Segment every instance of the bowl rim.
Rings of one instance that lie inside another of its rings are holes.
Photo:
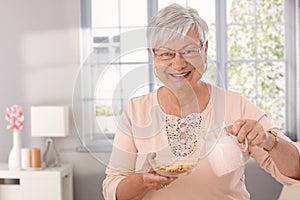
[[[165,159],[161,158],[159,159],[153,158],[151,158],[148,160],[152,169],[158,174],[164,176],[173,177],[177,177],[184,176],[188,175],[194,171],[197,166],[199,159],[191,158],[182,158],[175,161],[171,159]],[[159,166],[166,166],[170,164],[170,163],[175,164],[184,164],[184,160],[185,161],[192,166],[188,170],[181,173],[170,173],[166,171],[160,170],[156,167]],[[159,161],[161,162],[156,162]],[[170,162],[171,161],[173,162]]]

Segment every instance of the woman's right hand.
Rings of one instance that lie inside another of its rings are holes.
[[[149,159],[153,159],[156,157],[156,153],[153,152],[148,154],[145,162],[143,167],[145,171],[148,171],[142,175],[142,178],[147,188],[151,190],[151,189],[158,190],[167,187],[167,185],[168,185],[175,180],[177,179],[173,177],[168,177],[162,176],[156,173],[152,170],[150,165],[148,161]]]
[[[141,169],[141,173],[135,173],[126,177],[125,179],[121,180],[117,187],[116,194],[116,198],[119,200],[141,200],[149,191],[154,190],[158,190],[162,189],[166,187],[175,180],[177,179],[175,178],[174,178],[162,176],[154,172],[149,164],[148,160],[152,158],[152,159],[155,158],[156,154],[154,153],[149,153],[146,158],[145,162]]]
[[[162,189],[166,187],[175,180],[178,178],[174,177],[168,177],[162,176],[154,172],[151,172],[143,174],[142,179],[143,177],[144,184],[145,184],[147,188],[154,190],[158,190]]]

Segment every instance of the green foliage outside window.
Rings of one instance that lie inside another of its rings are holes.
[[[228,12],[227,25],[228,63],[227,67],[228,81],[228,88],[234,90],[241,92],[253,102],[265,111],[274,124],[283,128],[285,124],[285,51],[284,0],[232,0],[232,4]]]
[[[100,105],[96,105],[95,108],[95,112],[97,117],[100,116],[111,116],[120,115],[121,113],[120,109],[114,108],[111,107],[113,106],[101,104]]]

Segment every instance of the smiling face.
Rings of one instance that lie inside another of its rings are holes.
[[[174,90],[180,90],[185,88],[188,86],[194,88],[198,82],[201,78],[206,69],[207,43],[203,44],[200,40],[196,31],[191,30],[187,34],[183,39],[179,38],[174,39],[169,41],[165,44],[161,46],[157,47],[152,50],[149,50],[154,62],[156,75],[166,86]]]

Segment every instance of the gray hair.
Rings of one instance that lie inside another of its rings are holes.
[[[207,23],[199,16],[198,12],[194,9],[189,7],[185,8],[175,3],[160,10],[151,20],[148,25],[147,30],[147,35],[148,43],[149,47],[156,47],[164,44],[168,41],[177,38],[183,38],[190,30],[194,30],[197,32],[198,36],[203,45],[206,40],[208,35],[209,30]]]

